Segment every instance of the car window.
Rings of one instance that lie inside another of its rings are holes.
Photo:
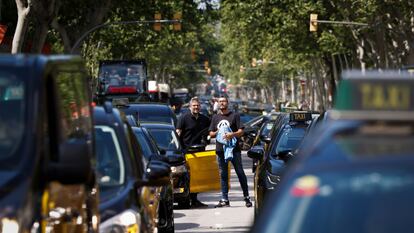
[[[272,154],[276,155],[277,154],[282,151],[288,151],[286,150],[292,151],[296,149],[298,147],[305,135],[307,126],[305,124],[304,126],[300,125],[292,126],[288,124],[283,127],[283,128],[276,146]]]
[[[26,83],[24,80],[13,74],[5,72],[0,72],[0,159],[2,168],[12,168],[19,163],[8,161],[11,159],[18,159],[11,155],[16,154],[16,150],[20,148],[21,141],[23,140],[25,129],[25,119],[24,117],[26,113]]]
[[[290,232],[312,233],[316,232],[323,233],[334,232],[338,233],[359,232],[404,232],[414,227],[412,219],[412,211],[414,204],[411,200],[414,193],[414,174],[411,169],[397,169],[380,168],[376,169],[372,168],[359,171],[328,172],[314,175],[304,175],[292,180],[281,193],[278,203],[267,217],[271,219],[263,232],[281,233]]]
[[[173,130],[157,129],[148,129],[150,133],[156,142],[158,147],[161,149],[170,150],[181,150],[181,147],[178,139],[174,131]]]
[[[263,136],[270,136],[270,134],[272,130],[275,123],[276,122],[270,121],[263,124],[265,125],[261,126],[263,127],[260,135]]]
[[[90,132],[92,127],[90,119],[90,109],[88,91],[85,74],[81,72],[71,72],[62,70],[57,72],[56,83],[57,81],[57,87],[59,94],[59,102],[61,123],[62,141],[75,137],[84,137]]]
[[[157,153],[157,152],[150,144],[150,143],[142,131],[134,130],[134,134],[135,134],[141,147],[142,153],[147,160],[149,160],[151,156]]]
[[[123,184],[125,177],[125,169],[123,157],[119,142],[114,130],[107,126],[95,126],[95,137],[97,160],[97,165],[98,181],[101,186],[114,186]]]

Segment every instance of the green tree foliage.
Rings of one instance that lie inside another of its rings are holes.
[[[287,77],[305,77],[316,79],[322,89],[327,84],[330,90],[323,95],[334,91],[341,70],[353,68],[400,68],[401,66],[414,63],[414,29],[414,10],[412,1],[344,0],[317,0],[313,1],[303,0],[225,0],[221,2],[222,42],[224,46],[221,58],[221,69],[224,74],[236,82],[240,83],[246,80],[253,81],[260,84],[276,83]],[[311,13],[318,13],[318,19],[337,21],[347,21],[369,23],[368,27],[359,27],[347,25],[323,24],[318,23],[318,31],[314,33],[309,32],[309,18]],[[275,62],[270,64],[252,67],[251,62],[253,58]],[[240,66],[246,67],[243,73]]]

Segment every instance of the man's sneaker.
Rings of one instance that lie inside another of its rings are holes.
[[[198,200],[193,200],[191,204],[191,207],[194,208],[199,208],[208,207],[208,205],[203,203]]]
[[[246,207],[252,207],[252,203],[250,199],[250,197],[245,197],[244,199]]]
[[[214,206],[216,207],[215,208],[225,207],[229,207],[230,205],[228,200],[222,200],[224,199],[220,200],[218,204]]]

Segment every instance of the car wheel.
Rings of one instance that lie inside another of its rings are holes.
[[[164,233],[174,232],[174,219],[173,204],[173,200],[171,199],[169,199],[162,203],[162,209],[160,212],[161,217],[159,221],[159,228],[159,232]]]
[[[185,200],[181,201],[178,202],[178,207],[181,209],[189,209],[191,206],[191,201],[190,197],[187,197]]]

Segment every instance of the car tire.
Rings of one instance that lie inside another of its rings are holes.
[[[187,197],[187,198],[183,200],[178,202],[178,207],[181,209],[189,209],[191,206],[191,201],[190,197]]]
[[[161,205],[160,215],[162,216],[163,220],[162,222],[160,219],[159,223],[163,223],[163,227],[159,227],[159,232],[162,233],[167,233],[174,232],[174,214],[173,209],[174,204],[172,199],[169,199],[162,203],[161,202],[162,207]]]

